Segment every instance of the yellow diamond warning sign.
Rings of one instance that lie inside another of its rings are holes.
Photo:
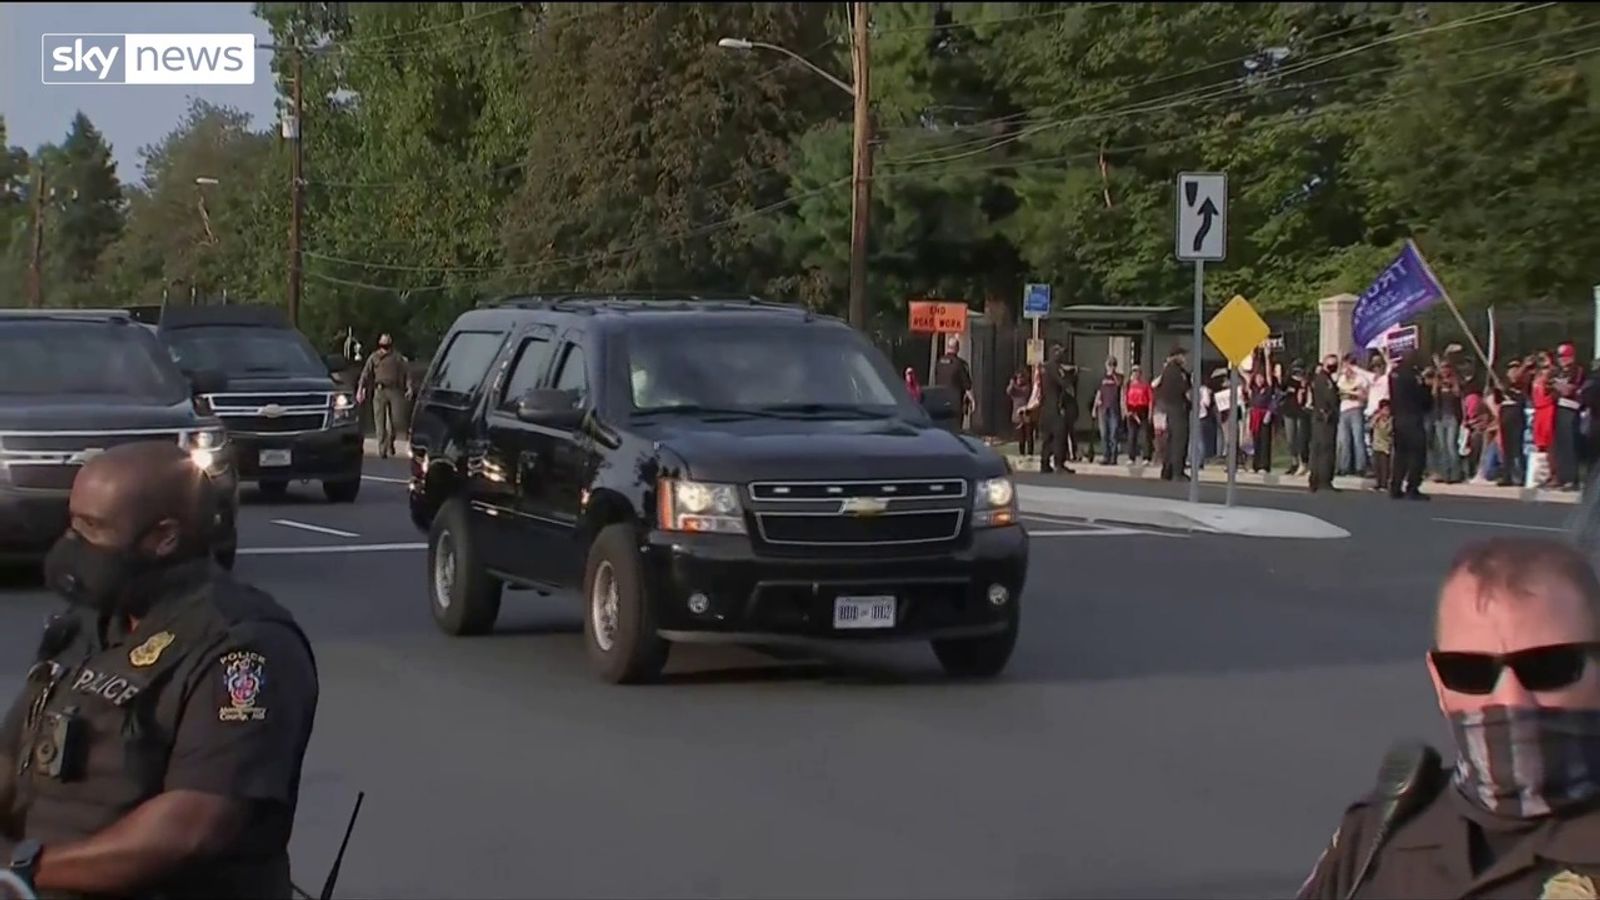
[[[1236,367],[1249,358],[1254,350],[1270,337],[1270,328],[1243,296],[1235,296],[1205,327],[1205,333],[1230,364]]]

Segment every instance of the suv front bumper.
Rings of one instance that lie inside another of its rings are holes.
[[[230,439],[235,445],[240,480],[247,482],[313,480],[342,481],[360,478],[364,457],[364,442],[359,423],[352,422],[327,429],[289,434],[230,432]],[[287,464],[279,464],[285,451],[289,454]]]
[[[1014,620],[1026,579],[1029,540],[1021,526],[974,530],[970,543],[957,550],[922,556],[892,556],[875,559],[819,556],[800,559],[757,555],[746,536],[650,532],[643,549],[643,568],[659,631],[672,639],[772,640],[776,639],[915,640],[977,636],[1004,631]],[[834,628],[835,599],[842,596],[895,596],[896,608],[894,627]],[[990,588],[997,584],[1006,591],[1009,600],[1000,606],[989,601]],[[707,607],[699,614],[691,610],[690,598],[702,594]]]

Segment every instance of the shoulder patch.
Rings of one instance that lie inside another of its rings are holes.
[[[244,651],[226,654],[220,661],[223,668],[223,677],[229,705],[219,708],[219,720],[226,722],[260,721],[266,717],[267,709],[257,704],[265,681],[265,657],[257,653]]]

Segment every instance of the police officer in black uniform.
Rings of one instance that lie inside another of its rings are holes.
[[[1388,756],[1372,793],[1351,807],[1298,894],[1302,900],[1350,900],[1354,898],[1595,898],[1600,895],[1600,596],[1600,581],[1585,556],[1565,542],[1541,538],[1497,538],[1462,550],[1438,596],[1433,650],[1426,655],[1439,704],[1452,733],[1456,758],[1448,768],[1437,752],[1418,744]]]
[[[1340,399],[1335,377],[1339,363],[1337,355],[1330,354],[1324,358],[1321,365],[1314,374],[1309,389],[1310,406],[1309,421],[1309,488],[1313,493],[1321,490],[1338,491],[1333,485],[1336,463],[1336,436],[1340,406]]]
[[[44,895],[102,895],[132,897],[290,897],[288,844],[318,695],[317,675],[309,643],[289,613],[260,591],[241,585],[211,564],[209,549],[217,502],[208,479],[174,443],[141,443],[115,447],[87,463],[76,477],[70,500],[71,525],[45,559],[46,582],[69,601],[68,611],[50,620],[22,692],[0,726],[0,860]]]

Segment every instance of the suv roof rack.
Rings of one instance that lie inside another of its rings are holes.
[[[0,310],[0,317],[11,318],[116,320],[121,321],[131,321],[132,317],[128,311],[122,309],[106,308],[68,308],[24,309],[6,308]]]
[[[549,309],[563,311],[592,313],[599,311],[625,312],[634,311],[728,308],[759,309],[810,314],[806,307],[763,299],[754,295],[656,291],[622,292],[597,291],[593,292],[569,292],[516,295],[482,303],[479,307],[519,309]]]
[[[286,313],[277,306],[258,303],[189,306],[185,305],[169,305],[160,315],[160,328],[168,329],[214,325],[227,325],[278,328],[289,328],[290,324]]]

